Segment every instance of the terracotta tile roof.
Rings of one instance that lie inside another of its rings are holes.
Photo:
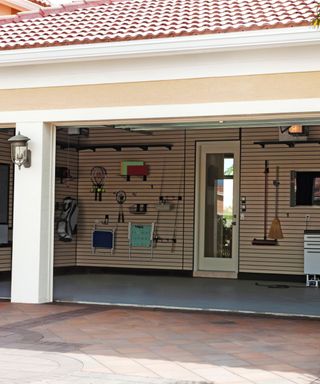
[[[56,8],[43,8],[36,12],[24,12],[12,17],[0,18],[0,50],[37,47],[118,41],[219,33],[300,26],[308,25],[316,13],[317,0],[311,0],[99,0],[97,1],[85,1],[81,3],[73,3]]]
[[[29,0],[29,1],[38,5],[42,7],[50,7],[51,5],[51,3],[47,0]]]

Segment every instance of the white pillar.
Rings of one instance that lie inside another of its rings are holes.
[[[55,155],[55,130],[52,125],[41,122],[25,122],[16,124],[16,132],[20,131],[22,135],[30,137],[29,146],[32,152],[31,159],[31,168],[15,168],[14,193],[13,242],[12,269],[12,280],[11,301],[21,303],[43,303],[52,301],[53,287],[53,241],[54,219],[54,177]]]

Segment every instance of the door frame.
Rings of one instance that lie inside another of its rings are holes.
[[[240,190],[240,140],[231,140],[229,141],[200,141],[196,142],[196,149],[195,158],[196,162],[195,167],[195,199],[194,204],[195,208],[194,223],[194,265],[193,272],[194,276],[217,277],[224,277],[237,278],[239,258],[239,233],[240,221],[239,212]],[[201,200],[203,190],[201,190],[201,182],[205,176],[205,168],[201,166],[201,156],[204,150],[210,150],[210,153],[225,153],[229,152],[234,153],[235,164],[237,165],[234,169],[234,211],[236,214],[235,222],[236,220],[236,229],[233,235],[233,242],[237,251],[234,257],[234,271],[226,271],[222,269],[212,270],[201,270],[199,267],[199,262],[200,256],[203,252],[204,245],[204,241],[201,241],[200,231],[202,227],[201,220],[201,213],[203,209],[203,199]]]

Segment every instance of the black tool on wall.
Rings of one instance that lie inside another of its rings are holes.
[[[126,195],[125,191],[121,190],[116,192],[116,200],[119,205],[118,222],[119,223],[124,223],[124,218],[123,207],[124,202],[125,204],[126,199]]]
[[[273,240],[267,239],[267,223],[268,203],[268,182],[269,168],[269,164],[268,160],[265,160],[264,171],[264,235],[263,239],[259,239],[255,238],[252,241],[252,245],[266,246],[270,246],[277,245],[277,240],[271,239]]]

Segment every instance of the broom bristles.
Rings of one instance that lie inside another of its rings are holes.
[[[282,232],[280,220],[278,218],[274,218],[271,224],[271,226],[269,232],[268,237],[272,239],[283,239],[283,232]]]

